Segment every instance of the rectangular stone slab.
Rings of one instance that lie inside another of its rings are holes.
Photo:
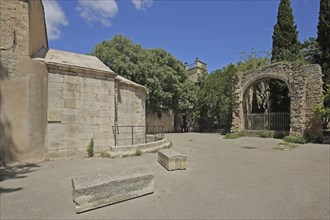
[[[173,170],[179,170],[186,169],[187,165],[187,156],[170,149],[163,149],[158,151],[158,162],[162,165],[168,170],[170,171]]]
[[[149,194],[154,192],[154,175],[148,168],[135,168],[133,169],[126,169],[121,171],[109,173],[105,175],[94,175],[72,178],[73,196],[73,200],[76,206],[76,212],[78,213],[101,207],[123,201]]]

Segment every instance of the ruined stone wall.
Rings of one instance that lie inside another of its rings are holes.
[[[290,107],[290,134],[294,136],[318,135],[321,130],[321,123],[320,119],[314,117],[313,109],[316,104],[322,104],[322,75],[320,67],[317,65],[311,65],[299,66],[298,64],[290,63],[278,63],[253,71],[246,72],[240,74],[234,83],[233,96],[234,100],[233,105],[233,110],[232,131],[238,131],[244,129],[244,116],[243,105],[246,97],[246,93],[254,83],[263,79],[271,78],[280,80],[286,83],[288,87],[291,100]]]
[[[308,65],[301,68],[302,75],[306,75],[305,80],[306,97],[306,104],[305,108],[306,122],[304,134],[308,139],[318,138],[318,137],[322,136],[320,129],[322,125],[320,118],[316,117],[313,110],[316,105],[323,104],[322,96],[320,95],[323,91],[323,82],[321,76],[320,78],[321,68],[319,65]]]
[[[15,0],[2,0],[0,3],[0,25],[1,29],[0,34],[0,97],[0,163],[26,159],[33,160],[39,160],[43,158],[46,128],[47,106],[47,97],[45,94],[47,90],[47,69],[45,65],[31,59],[29,55],[29,44],[30,38],[29,33],[30,29],[29,12],[30,8],[29,1]]]
[[[48,141],[47,145],[48,157],[79,155],[85,155],[87,147],[91,139],[94,138],[95,151],[108,150],[114,143],[112,128],[115,119],[114,98],[114,76],[99,76],[92,72],[87,75],[78,69],[71,69],[69,70],[49,68],[48,79],[48,122],[47,135]]]

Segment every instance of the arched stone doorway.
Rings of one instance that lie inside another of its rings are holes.
[[[311,135],[316,135],[321,132],[321,128],[322,128],[320,119],[316,118],[313,113],[314,106],[318,104],[322,104],[322,85],[323,85],[321,69],[319,65],[308,65],[300,66],[294,63],[277,63],[260,69],[239,74],[234,83],[233,82],[234,89],[233,87],[234,95],[233,106],[232,131],[239,131],[244,129],[244,99],[246,91],[256,82],[265,79],[276,79],[284,82],[288,88],[290,100],[290,135],[296,136]]]

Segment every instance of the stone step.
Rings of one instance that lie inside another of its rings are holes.
[[[158,151],[158,162],[168,170],[170,171],[175,170],[181,170],[186,169],[187,165],[187,156],[175,151],[171,149],[163,149]]]
[[[127,169],[116,172],[109,173],[105,175],[94,175],[72,178],[73,196],[73,200],[76,206],[76,212],[79,213],[112,204],[127,200],[149,194],[154,192],[154,175],[148,168],[132,168],[131,169]]]

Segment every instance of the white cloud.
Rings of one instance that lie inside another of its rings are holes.
[[[151,7],[151,6],[153,2],[153,0],[132,0],[132,2],[134,5],[134,7],[138,10],[145,9],[149,7]]]
[[[108,27],[112,25],[111,20],[118,12],[118,8],[117,4],[115,0],[79,0],[78,7],[76,8],[79,12],[81,17],[85,19],[87,21],[91,23],[94,22],[99,22],[104,26]]]
[[[61,36],[61,32],[60,27],[63,26],[67,26],[68,22],[63,10],[56,0],[43,0],[43,2],[45,13],[45,18],[46,22],[48,39],[51,40],[56,40],[60,38]]]

